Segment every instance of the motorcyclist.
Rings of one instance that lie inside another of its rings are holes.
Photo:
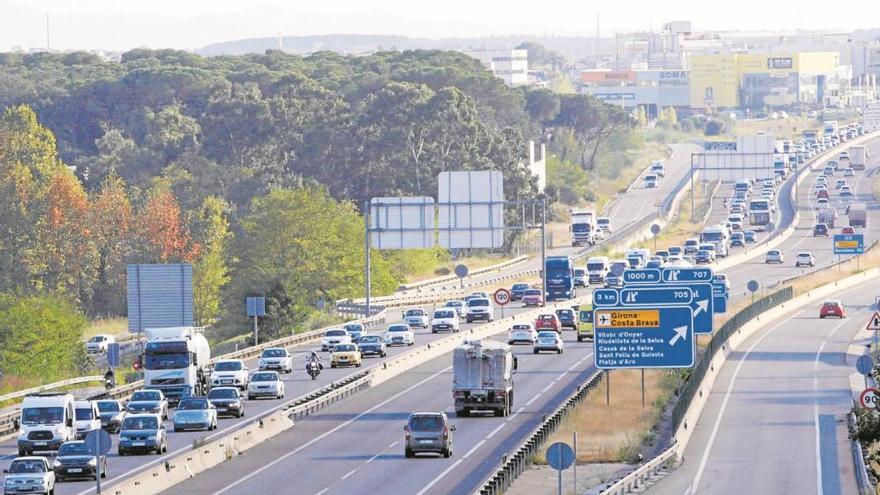
[[[315,351],[311,351],[307,359],[307,371],[309,366],[313,363],[317,364],[320,370],[324,369],[323,368],[322,360],[319,354]]]
[[[112,368],[109,366],[104,376],[106,389],[114,388],[116,384],[115,378],[115,374]]]

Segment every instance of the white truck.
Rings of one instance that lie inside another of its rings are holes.
[[[76,415],[73,395],[69,393],[40,393],[26,396],[21,405],[21,413],[19,421],[19,433],[17,443],[19,456],[28,456],[37,451],[57,451],[63,443],[77,439],[75,424]]]
[[[592,257],[588,258],[586,268],[587,270],[588,284],[604,284],[607,275],[610,269],[611,264],[609,258],[605,256],[598,257]]]
[[[570,213],[570,230],[572,234],[571,246],[594,245],[597,239],[597,228],[595,222],[595,215],[593,211],[581,209],[573,209]]]
[[[858,145],[860,146],[851,146],[849,149],[849,166],[855,171],[865,170],[869,156],[868,151],[866,146]]]
[[[517,360],[508,344],[490,340],[474,340],[465,342],[453,350],[453,377],[452,388],[455,411],[458,417],[465,417],[475,410],[492,410],[496,416],[506,416],[510,414],[514,403],[514,384],[513,375],[517,368]]]
[[[715,245],[715,251],[717,256],[724,257],[728,256],[729,242],[729,238],[730,234],[728,229],[720,227],[707,227],[700,233],[699,240],[700,243],[711,243]]]
[[[207,391],[209,373],[210,347],[200,328],[190,327],[149,328],[144,331],[147,340],[143,354],[144,388],[162,391],[170,403],[175,404],[182,398],[205,395]]]

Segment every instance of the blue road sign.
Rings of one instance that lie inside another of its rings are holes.
[[[712,283],[690,283],[686,286],[692,291],[693,301],[691,305],[693,311],[694,319],[694,332],[697,334],[711,334],[713,330],[714,304],[713,287]]]
[[[247,317],[261,316],[265,316],[265,297],[246,297],[247,313]]]
[[[593,301],[594,305],[611,306],[617,306],[619,299],[618,289],[612,288],[607,289],[596,289],[593,293]]]
[[[109,343],[107,349],[107,358],[108,366],[113,367],[117,367],[121,365],[120,343]]]
[[[858,372],[864,376],[868,376],[874,368],[874,363],[872,358],[868,355],[862,355],[857,359],[856,366]]]
[[[625,306],[642,305],[660,306],[665,305],[690,305],[693,301],[693,295],[690,288],[681,286],[645,286],[643,287],[634,287],[620,289],[620,304]]]
[[[833,238],[833,254],[864,254],[864,234],[835,234]]]
[[[655,269],[628,269],[623,272],[623,281],[624,285],[637,284],[657,284],[661,282],[661,274],[659,269]]]
[[[694,363],[695,351],[693,320],[693,310],[688,305],[656,308],[599,308],[594,310],[594,333],[595,365],[600,369],[646,368],[685,368],[692,367]]]
[[[758,282],[755,280],[750,280],[747,284],[747,289],[751,292],[753,293],[758,291],[760,287]]]
[[[92,430],[85,438],[85,447],[91,456],[106,455],[111,449],[113,444],[112,439],[108,432],[102,429],[95,430]]]
[[[713,313],[717,314],[727,313],[727,308],[728,296],[726,295],[722,296],[714,295],[713,298]]]
[[[553,468],[560,471],[568,468],[574,463],[574,453],[572,449],[568,444],[561,442],[557,442],[548,447],[546,456],[547,463]]]
[[[662,269],[662,281],[666,283],[699,282],[712,282],[714,274],[711,268],[684,268],[668,267]]]

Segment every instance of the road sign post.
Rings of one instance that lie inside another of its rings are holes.
[[[754,303],[754,297],[755,292],[757,292],[759,288],[759,283],[755,280],[750,280],[747,284],[747,288],[751,294],[751,302]]]
[[[875,312],[870,319],[866,327],[867,330],[873,330],[874,334],[874,347],[875,351],[880,350],[878,347],[878,330],[880,330],[880,313]]]
[[[557,470],[558,476],[558,481],[557,485],[558,491],[558,495],[562,495],[562,471],[568,468],[574,463],[575,459],[574,452],[570,446],[562,442],[557,442],[548,447],[546,455],[547,463],[553,468]]]
[[[654,244],[654,250],[656,253],[657,249],[657,237],[658,235],[661,231],[661,226],[658,224],[652,224],[650,228],[650,230],[653,236]]]
[[[494,302],[501,307],[501,317],[504,318],[504,306],[508,304],[511,299],[511,295],[510,291],[504,288],[499,288],[493,295]]]
[[[107,358],[108,366],[112,368],[120,367],[121,363],[121,358],[120,347],[121,347],[119,343],[114,342],[109,344],[107,348]]]
[[[103,466],[101,460],[109,451],[112,447],[112,439],[106,431],[102,429],[98,429],[90,432],[85,439],[85,445],[89,454],[96,457],[96,493],[101,495],[101,483]]]
[[[460,280],[460,288],[463,289],[463,278],[467,276],[469,272],[467,265],[459,264],[454,269],[455,273]]]
[[[254,345],[258,345],[258,317],[265,316],[265,297],[246,297],[246,304],[247,316],[252,317],[254,323],[253,327]]]

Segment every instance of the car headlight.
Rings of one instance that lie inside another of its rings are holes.
[[[154,435],[149,435],[147,438],[148,441],[154,441],[156,440],[156,436]]]
[[[96,458],[91,458],[88,462],[89,465],[91,466],[95,466],[97,465],[97,461]]]
[[[55,459],[53,463],[53,467],[56,468],[57,468],[61,467],[62,463],[57,459]]]
[[[64,425],[59,425],[59,426],[55,428],[54,432],[59,434],[63,434],[65,432],[66,428]]]

